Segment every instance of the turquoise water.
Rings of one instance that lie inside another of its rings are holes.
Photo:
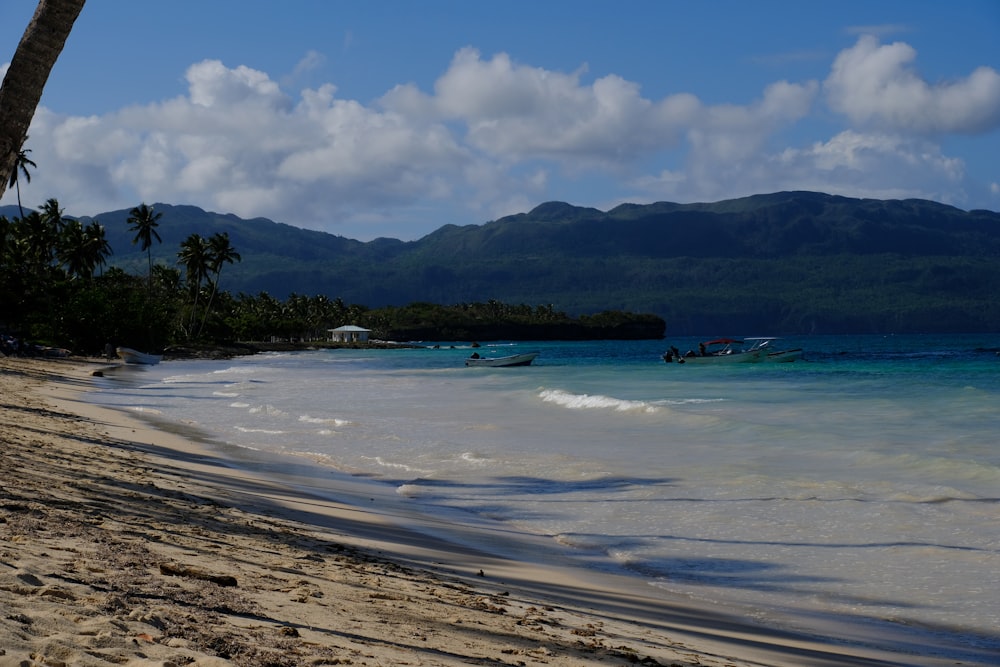
[[[1000,336],[871,336],[788,338],[783,345],[806,348],[805,359],[791,364],[739,364],[722,367],[666,364],[659,358],[668,345],[696,349],[698,340],[507,344],[480,348],[483,356],[539,349],[534,366],[508,369],[464,368],[469,346],[441,344],[439,349],[347,350],[262,355],[222,362],[168,362],[152,368],[125,368],[107,379],[95,401],[199,429],[211,440],[252,451],[279,452],[363,478],[422,513],[488,521],[548,538],[588,567],[625,571],[662,590],[725,604],[770,625],[808,628],[811,619],[832,619],[863,634],[936,633],[954,644],[957,659],[965,648],[1000,653],[1000,361]]]

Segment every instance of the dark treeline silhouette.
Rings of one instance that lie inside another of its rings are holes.
[[[654,313],[666,320],[671,335],[715,334],[719,332],[756,331],[776,334],[831,333],[980,332],[1000,330],[1000,262],[1000,214],[986,210],[965,211],[931,201],[854,199],[811,192],[785,192],[713,203],[624,205],[607,212],[555,202],[481,225],[445,225],[415,242],[379,238],[368,243],[257,218],[249,220],[187,206],[155,204],[165,217],[159,229],[164,243],[152,247],[152,261],[174,265],[177,246],[194,232],[205,236],[226,232],[244,259],[226,270],[225,284],[233,293],[267,293],[282,301],[294,294],[325,294],[374,308],[421,303],[454,304],[468,303],[553,304],[573,317],[607,310]],[[148,258],[127,230],[128,210],[101,213],[114,254],[108,263],[134,273],[148,273]]]
[[[439,340],[516,338],[662,338],[665,323],[656,316],[609,312],[573,318],[548,306],[513,306],[495,301],[444,306],[420,303],[404,307],[370,308],[321,295],[307,296],[293,293],[280,300],[265,292],[233,294],[219,287],[224,266],[242,261],[227,232],[216,232],[207,238],[192,232],[178,245],[173,266],[153,260],[152,248],[162,240],[157,230],[162,215],[144,203],[130,211],[127,221],[135,243],[146,255],[145,276],[105,265],[112,254],[104,226],[97,220],[81,221],[65,217],[56,200],[50,198],[41,209],[12,219],[0,215],[0,331],[9,337],[92,355],[103,353],[109,343],[153,351],[175,346],[210,345],[240,341],[323,341],[329,330],[349,323],[372,329],[374,337],[389,340],[435,339]]]

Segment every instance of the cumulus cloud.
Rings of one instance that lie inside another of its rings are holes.
[[[521,63],[502,53],[485,58],[472,47],[458,51],[429,91],[412,84],[396,85],[371,105],[342,97],[332,82],[290,94],[267,73],[210,59],[188,67],[186,93],[175,98],[88,117],[73,117],[40,108],[30,129],[32,156],[39,166],[30,190],[57,197],[72,214],[92,214],[147,202],[185,203],[248,217],[260,216],[364,239],[384,234],[413,239],[449,222],[469,224],[529,209],[546,200],[561,199],[582,205],[611,205],[625,201],[705,201],[787,189],[809,189],[849,195],[926,197],[961,205],[967,178],[963,161],[946,155],[935,141],[943,134],[986,131],[999,125],[1000,85],[996,71],[986,67],[946,84],[929,84],[913,71],[914,50],[904,43],[883,44],[865,36],[837,56],[825,81],[775,81],[747,103],[707,104],[690,91],[676,91],[656,99],[644,95],[640,84],[613,74],[592,77],[585,66],[564,73]],[[304,72],[322,56],[310,52],[299,64]],[[846,125],[830,127],[830,110]],[[824,118],[818,135],[813,128],[816,116]],[[581,192],[576,184],[600,185]]]
[[[767,87],[761,99],[747,106],[723,105],[706,108],[692,124],[689,134],[697,159],[715,164],[737,164],[759,153],[765,143],[777,129],[801,119],[808,113],[817,88],[815,82],[803,85],[795,85],[785,82],[780,82]]]
[[[566,74],[514,63],[507,54],[498,54],[484,61],[477,50],[466,48],[456,54],[448,70],[435,84],[434,98],[430,101],[411,97],[411,102],[426,108],[434,108],[445,118],[461,121],[466,129],[466,141],[475,148],[511,160],[544,158],[582,160],[596,164],[616,163],[672,147],[700,108],[694,96],[682,94],[655,102],[642,97],[639,85],[614,75],[603,76],[587,86],[580,81],[585,69]]]
[[[900,42],[884,45],[871,35],[861,36],[855,45],[839,54],[824,85],[830,108],[847,116],[856,123],[904,132],[913,131],[931,134],[950,133],[977,134],[997,129],[1000,125],[1000,73],[989,67],[979,67],[966,78],[932,85],[921,78],[912,66],[917,53],[910,45]]]
[[[338,99],[334,85],[305,91],[295,105],[266,74],[246,67],[228,68],[216,60],[194,64],[187,72],[188,94],[175,99],[89,118],[62,117],[42,110],[33,126],[40,141],[31,140],[46,157],[40,179],[62,183],[63,197],[89,212],[133,205],[138,200],[192,203],[248,216],[264,215],[284,219],[295,210],[296,223],[315,226],[356,209],[408,204],[423,198],[449,196],[448,181],[460,179],[465,153],[442,126],[409,121],[397,114],[365,107],[355,101]],[[104,185],[92,194],[87,191],[96,179]],[[79,170],[91,173],[91,179],[79,180]],[[115,202],[105,199],[113,192]]]
[[[189,86],[189,99],[192,104],[205,107],[229,107],[240,104],[261,104],[277,110],[287,108],[288,100],[281,92],[277,84],[270,79],[266,74],[241,65],[233,69],[226,68],[219,60],[207,60],[189,68],[186,75]]]
[[[961,160],[944,155],[937,144],[916,138],[905,138],[898,135],[868,134],[852,131],[845,131],[824,142],[818,142],[806,148],[786,150],[778,157],[783,170],[793,178],[799,173],[803,189],[818,189],[811,186],[819,182],[836,184],[832,193],[875,198],[926,198],[948,203],[957,203],[956,191],[960,191],[965,174],[965,166]],[[883,174],[879,179],[871,179],[873,173]]]
[[[815,191],[854,197],[887,199],[920,198],[961,206],[965,203],[965,166],[963,160],[945,155],[937,144],[923,139],[847,130],[829,139],[800,148],[789,148],[772,153],[760,152],[740,161],[728,162],[706,158],[695,168],[689,166],[683,171],[666,171],[637,179],[633,185],[640,191],[660,193],[670,198],[710,201],[765,192],[800,190]],[[715,179],[700,178],[703,172],[715,173]]]

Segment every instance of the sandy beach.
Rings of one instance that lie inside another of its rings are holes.
[[[752,625],[725,610],[665,596],[634,580],[504,558],[429,536],[376,505],[338,503],[262,473],[238,468],[191,438],[150,427],[124,413],[88,404],[81,397],[104,364],[91,360],[0,359],[0,667],[40,665],[220,666],[363,665],[669,665],[674,666],[829,665],[955,665],[957,661],[919,657],[932,653],[933,645],[907,647],[906,652],[877,650],[876,638],[822,639]]]

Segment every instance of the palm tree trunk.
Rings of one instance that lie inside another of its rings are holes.
[[[197,321],[197,309],[199,298],[201,281],[199,280],[195,288],[190,324],[190,327],[188,331],[188,338],[191,338],[195,333],[195,328]]]
[[[213,302],[216,294],[219,280],[219,272],[217,272],[215,280],[213,283],[211,294],[207,304],[197,333],[196,338],[200,337],[204,327]]]
[[[26,138],[31,121],[50,73],[86,0],[40,0],[35,12],[14,54],[0,89],[0,197],[4,193],[17,160],[18,154]]]

